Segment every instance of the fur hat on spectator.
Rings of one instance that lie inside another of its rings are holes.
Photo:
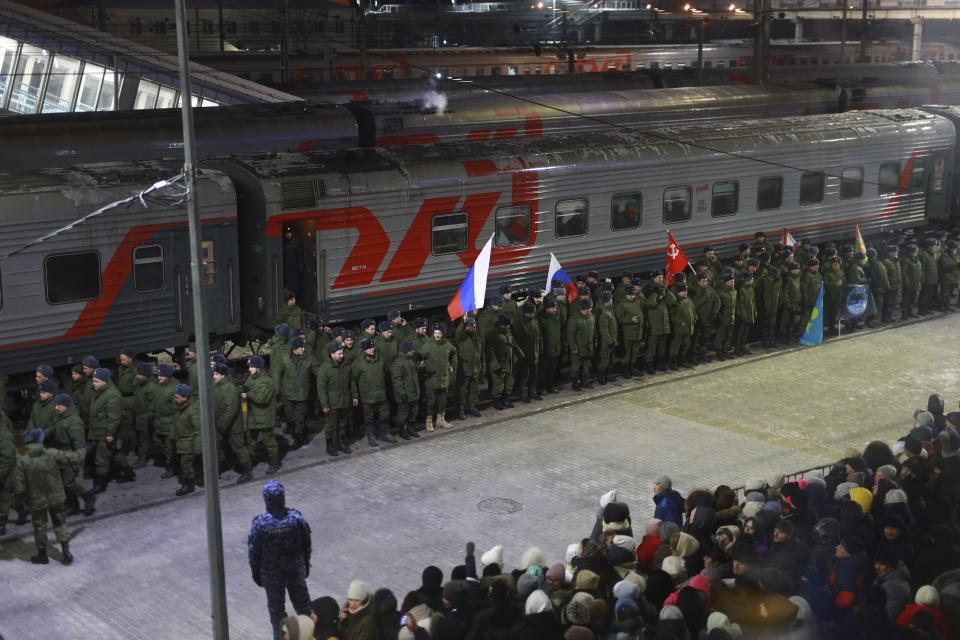
[[[629,599],[635,601],[639,600],[641,593],[637,585],[630,581],[624,579],[614,585],[613,592],[614,597],[618,599]]]
[[[933,607],[939,607],[939,594],[934,586],[928,585],[924,585],[917,590],[915,600],[917,604]]]
[[[502,568],[504,560],[503,547],[502,545],[496,545],[483,554],[480,559],[482,564],[486,566],[495,564]]]
[[[617,622],[624,622],[628,620],[634,619],[640,616],[640,610],[635,599],[620,598],[616,601],[614,609],[615,617]]]
[[[538,589],[533,591],[526,597],[525,604],[525,615],[532,615],[552,611],[552,606],[549,597],[546,593]]]
[[[369,596],[369,592],[366,583],[360,580],[353,580],[348,587],[347,596],[348,599],[365,601]]]
[[[529,567],[534,566],[543,567],[547,565],[545,558],[539,548],[535,547],[530,547],[522,555],[519,568],[526,571]]]
[[[289,616],[283,619],[281,623],[281,630],[286,632],[287,637],[291,640],[312,640],[315,627],[313,620],[310,616],[300,614],[295,616]]]
[[[577,591],[595,591],[599,585],[599,577],[595,572],[585,569],[584,569],[577,572],[574,579],[574,586]]]
[[[589,606],[584,602],[580,600],[571,600],[564,609],[564,615],[566,622],[572,625],[589,625],[590,621],[590,615]]]
[[[633,537],[626,535],[616,535],[613,539],[613,544],[626,550],[634,554],[636,553],[637,543]]]
[[[907,495],[902,489],[892,489],[885,494],[884,501],[884,505],[899,504],[903,504],[907,503]]]
[[[686,579],[685,565],[682,557],[678,556],[670,556],[663,560],[662,568],[671,578],[675,584],[678,584]]]
[[[646,521],[645,528],[645,535],[655,537],[659,535],[659,532],[662,521],[656,518],[651,518]]]
[[[518,594],[521,598],[525,598],[542,587],[541,586],[541,582],[537,575],[525,573],[517,580],[517,590]]]
[[[552,564],[546,573],[546,578],[553,580],[561,581],[565,581],[565,576],[564,565],[561,563]]]
[[[849,496],[851,490],[859,485],[855,483],[851,482],[844,482],[837,485],[835,492],[836,498],[841,499]]]

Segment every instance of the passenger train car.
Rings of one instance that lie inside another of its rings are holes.
[[[593,133],[518,140],[340,151],[234,156],[202,171],[198,196],[203,210],[204,269],[211,333],[242,341],[267,334],[277,321],[291,262],[304,268],[298,301],[306,309],[340,323],[383,314],[392,307],[425,314],[445,305],[488,237],[495,236],[490,284],[542,285],[550,251],[570,270],[635,271],[662,266],[667,229],[690,251],[708,243],[725,249],[761,230],[787,228],[796,236],[822,240],[849,236],[857,223],[866,234],[943,219],[950,213],[957,145],[957,110],[944,109],[941,116],[918,110],[868,111],[807,117],[661,125],[637,132]],[[185,344],[191,335],[184,207],[151,202],[149,208],[116,208],[45,241],[27,247],[31,241],[114,200],[129,196],[177,170],[157,163],[110,163],[3,176],[0,186],[4,231],[0,236],[0,256],[23,250],[0,260],[0,372],[28,375],[39,361],[62,367],[89,353],[112,358],[122,344],[142,351]]]
[[[698,44],[652,44],[648,45],[579,45],[563,51],[544,49],[538,55],[531,47],[513,48],[449,47],[438,48],[369,50],[365,53],[343,50],[328,54],[304,54],[291,56],[286,76],[295,81],[371,81],[424,78],[432,75],[466,77],[528,76],[656,69],[668,70],[697,67]],[[770,64],[774,67],[886,63],[910,60],[912,44],[900,41],[877,41],[867,43],[865,58],[859,58],[859,41],[850,41],[843,46],[838,42],[773,42],[770,48]],[[282,83],[284,76],[278,52],[195,53],[193,59],[206,65],[261,83]],[[754,49],[751,42],[705,43],[703,54],[704,68],[726,69],[753,66]],[[960,58],[957,49],[950,44],[930,42],[923,45],[922,60],[949,62]]]
[[[300,103],[240,106],[201,110],[195,112],[199,157],[210,158],[232,153],[301,151],[363,147],[392,147],[441,142],[517,138],[640,126],[655,122],[821,114],[857,109],[900,108],[934,103],[960,104],[960,79],[897,85],[808,83],[785,85],[725,86],[635,90],[529,94],[522,99],[496,94],[483,100],[453,100],[441,114],[421,102],[412,104],[356,102],[341,106]],[[0,172],[88,162],[124,160],[136,161],[176,157],[182,154],[181,114],[176,110],[105,112],[31,116],[0,119],[0,139],[20,152],[0,157]]]

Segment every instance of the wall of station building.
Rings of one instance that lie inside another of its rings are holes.
[[[0,112],[23,114],[71,112],[76,111],[102,111],[175,107],[180,105],[180,93],[177,89],[133,75],[120,72],[110,67],[6,37],[0,35]],[[203,107],[218,106],[218,102],[199,96],[193,96],[193,105]]]

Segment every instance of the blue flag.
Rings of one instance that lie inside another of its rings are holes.
[[[805,330],[800,339],[800,344],[810,346],[822,344],[824,331],[823,318],[824,288],[823,283],[821,283],[816,302],[811,312],[810,318],[807,323]]]

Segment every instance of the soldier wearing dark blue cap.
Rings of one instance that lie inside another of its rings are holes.
[[[307,406],[311,392],[312,381],[319,371],[319,363],[306,352],[305,339],[301,336],[296,336],[289,341],[289,351],[286,356],[273,363],[273,378],[282,401],[288,431],[293,439],[290,449],[297,450],[309,441],[311,436],[306,428]]]
[[[765,348],[776,348],[776,340],[777,322],[782,302],[783,280],[779,269],[770,265],[766,270],[762,296],[760,300],[763,314],[762,331],[763,336],[762,343]]]
[[[118,481],[131,481],[136,479],[135,473],[127,464],[126,458],[117,450],[122,417],[120,393],[112,381],[112,374],[109,369],[97,368],[93,375],[93,397],[91,401],[88,439],[94,443],[94,485],[93,492],[98,493],[105,491],[112,473],[116,467],[120,468]]]
[[[495,295],[488,298],[484,307],[477,318],[478,326],[478,331],[481,341],[485,341],[487,336],[493,331],[497,317],[500,313],[503,306],[503,300],[499,295]]]
[[[610,368],[616,357],[615,351],[619,343],[619,334],[620,328],[614,311],[613,294],[605,290],[600,296],[599,312],[597,314],[597,368],[598,380],[601,385],[605,385],[608,380],[608,376],[612,376]]]
[[[801,265],[796,261],[784,264],[786,270],[782,277],[781,307],[778,325],[777,337],[781,344],[790,344],[799,338],[799,324],[801,309]]]
[[[754,278],[752,273],[748,270],[738,278],[737,312],[734,330],[734,355],[739,356],[752,354],[747,345],[748,338],[757,317],[757,308],[754,288]]]
[[[662,271],[657,271],[652,274],[653,284],[648,286],[649,291],[643,303],[646,312],[649,331],[644,359],[647,373],[654,374],[658,368],[662,371],[667,370],[667,344],[671,330],[669,312],[669,307],[676,303],[676,295],[662,284],[664,276]]]
[[[284,363],[289,359],[291,331],[289,325],[283,323],[276,326],[274,334],[269,343],[270,351],[270,374],[272,378],[278,402],[284,402],[283,389],[279,375],[283,372]]]
[[[404,319],[400,309],[392,309],[387,313],[387,318],[391,323],[393,327],[393,334],[398,343],[408,339],[412,339],[414,335],[414,328]]]
[[[693,286],[697,292],[696,296],[691,296],[694,302],[697,317],[694,327],[694,333],[692,338],[691,357],[690,362],[710,362],[706,354],[708,345],[712,339],[719,315],[720,307],[720,298],[716,289],[711,284],[710,271],[698,273]]]
[[[353,386],[356,390],[363,409],[364,428],[368,443],[372,447],[378,447],[381,440],[392,443],[397,442],[388,433],[390,410],[387,400],[386,374],[390,365],[382,359],[375,339],[365,338],[361,343],[360,347],[362,354],[352,365]]]
[[[732,271],[721,274],[721,283],[718,291],[719,305],[715,347],[718,360],[724,361],[728,359],[733,339],[733,333],[736,321],[737,299],[738,292],[735,286],[736,277]]]
[[[903,319],[916,317],[914,310],[923,282],[922,266],[918,256],[919,250],[917,244],[907,244],[899,259],[902,287],[902,308],[901,315]]]
[[[576,300],[576,312],[568,319],[567,328],[567,343],[570,354],[570,369],[573,382],[573,390],[578,391],[583,388],[591,389],[592,385],[588,380],[590,365],[593,356],[595,341],[595,324],[592,314],[593,304],[588,292]]]
[[[190,343],[184,350],[184,362],[187,373],[187,382],[193,389],[198,389],[198,370],[196,345],[194,343]]]
[[[558,300],[554,295],[549,295],[544,298],[543,304],[537,315],[542,342],[542,349],[540,365],[540,373],[538,377],[538,394],[542,396],[543,392],[556,393],[557,370],[565,348],[565,327],[560,312]],[[560,296],[566,296],[565,292]]]
[[[284,297],[285,303],[279,310],[277,318],[280,322],[286,324],[293,330],[306,327],[306,313],[297,303],[297,294],[293,291],[287,291]]]
[[[420,395],[420,382],[418,373],[417,358],[414,341],[404,340],[399,347],[399,353],[390,366],[389,370],[391,381],[391,388],[397,405],[396,420],[400,430],[398,435],[405,440],[420,437],[412,425],[417,418]]]
[[[335,341],[327,345],[327,359],[319,369],[316,381],[318,401],[325,417],[325,428],[326,450],[329,456],[336,457],[341,453],[352,453],[348,440],[348,431],[353,408],[360,404],[353,382],[351,366],[345,359],[345,348]]]
[[[540,359],[543,348],[543,342],[539,324],[536,317],[536,305],[529,300],[522,305],[521,309],[523,316],[519,323],[511,328],[515,342],[523,356],[517,358],[516,377],[521,399],[525,403],[529,403],[533,400],[544,400],[539,390]]]
[[[138,362],[135,379],[136,383],[135,397],[136,401],[135,412],[135,440],[134,449],[137,455],[137,459],[132,466],[133,469],[139,469],[146,465],[147,456],[151,442],[150,434],[155,418],[153,410],[154,404],[154,394],[156,390],[156,379],[154,375],[154,364],[146,362]]]
[[[170,435],[173,429],[176,413],[176,405],[173,398],[174,392],[177,382],[175,378],[175,370],[172,364],[163,363],[158,366],[158,373],[153,396],[153,449],[155,466],[165,466],[165,473],[160,477],[164,479],[175,476],[176,462],[170,454]]]
[[[30,508],[37,554],[30,559],[33,564],[48,564],[46,528],[47,514],[51,518],[57,540],[61,545],[63,563],[68,566],[73,560],[69,546],[70,534],[67,528],[64,504],[66,498],[58,469],[58,464],[79,464],[83,458],[83,453],[65,452],[54,449],[43,449],[44,432],[38,428],[32,428],[23,435],[27,453],[16,462],[15,489],[17,494],[26,496]]]
[[[38,385],[38,394],[30,413],[27,423],[27,428],[40,428],[44,429],[49,428],[53,421],[55,416],[55,412],[53,398],[58,390],[54,379],[47,379]]]
[[[389,368],[390,364],[397,355],[400,341],[394,334],[394,324],[388,321],[384,321],[379,324],[378,329],[379,335],[377,335],[374,341],[377,348],[378,355],[382,360],[385,367]]]
[[[83,461],[86,453],[85,446],[84,425],[75,407],[71,396],[64,393],[56,394],[54,401],[56,416],[51,426],[46,432],[45,442],[47,446],[68,453],[74,454],[77,460]],[[64,487],[66,500],[69,507],[67,516],[83,514],[89,516],[94,513],[96,497],[78,483],[74,465],[58,461],[60,478]],[[80,499],[84,499],[84,509],[80,511]]]
[[[239,390],[230,378],[230,367],[227,363],[218,362],[212,368],[215,430],[217,431],[217,443],[218,463],[221,467],[227,460],[227,449],[232,454],[234,462],[240,474],[237,485],[252,480],[252,468],[249,450],[247,446],[246,435],[241,407]]]
[[[427,431],[433,431],[434,425],[443,428],[452,427],[446,420],[447,396],[451,375],[457,371],[457,361],[456,350],[451,341],[446,339],[447,329],[443,323],[435,323],[432,327],[433,340],[422,347],[420,353],[425,374],[424,385],[426,400],[426,417],[425,422]]]
[[[677,299],[670,311],[671,329],[671,335],[669,351],[669,366],[671,370],[676,370],[680,367],[689,368],[689,354],[691,347],[693,335],[697,319],[697,313],[694,301],[689,298],[687,286],[683,283],[674,285],[673,292]]]
[[[948,240],[939,255],[938,266],[940,297],[940,306],[942,311],[947,312],[953,311],[953,300],[960,281],[960,244],[955,240]]]
[[[118,366],[113,379],[116,386],[121,395],[121,408],[122,414],[120,430],[118,436],[120,441],[119,450],[125,455],[131,451],[134,444],[135,435],[135,427],[137,416],[136,410],[137,406],[136,391],[137,384],[136,379],[137,365],[136,352],[129,348],[125,347],[120,350],[118,361]]]
[[[172,438],[175,442],[176,453],[179,458],[180,473],[178,479],[181,485],[174,494],[181,496],[194,492],[195,467],[196,459],[202,452],[201,441],[201,432],[199,408],[193,396],[193,390],[189,385],[180,383],[176,386],[174,392],[174,400],[177,406],[177,411]]]
[[[485,347],[486,365],[492,379],[491,394],[493,401],[492,405],[494,409],[501,410],[514,407],[509,397],[513,389],[515,361],[517,357],[522,357],[522,350],[515,342],[511,330],[512,318],[505,314],[501,314],[496,318],[495,328],[485,339]]]
[[[921,278],[921,286],[918,300],[919,306],[919,315],[924,316],[929,314],[938,301],[939,263],[940,245],[935,237],[926,237],[923,242],[923,249],[919,253],[919,259],[922,273]]]
[[[12,423],[1,408],[0,410],[0,536],[6,535],[6,526],[10,508],[14,507],[15,491],[15,472],[17,457],[15,438]],[[18,503],[17,508],[21,518],[16,524],[26,524],[26,514],[22,505]]]
[[[247,417],[248,445],[251,452],[255,451],[258,444],[262,443],[266,449],[268,460],[267,476],[275,474],[280,466],[279,450],[274,432],[276,421],[276,396],[273,380],[267,372],[264,358],[259,355],[252,355],[247,360],[249,376],[243,384],[240,397],[247,402]],[[331,345],[338,344],[331,341]]]
[[[458,401],[458,419],[465,420],[467,415],[478,417],[482,416],[476,407],[479,401],[479,383],[484,370],[484,349],[479,333],[477,319],[471,316],[466,318],[456,331],[454,340],[457,351],[458,364],[457,375]]]

